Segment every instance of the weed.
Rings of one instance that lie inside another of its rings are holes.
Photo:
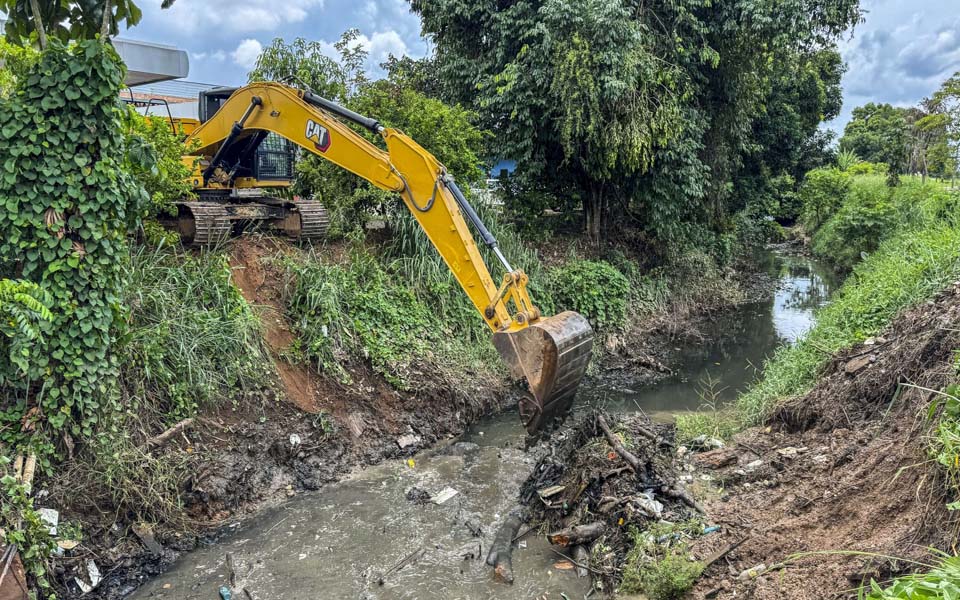
[[[198,256],[162,245],[154,249],[143,247],[135,249],[126,268],[125,304],[130,307],[130,322],[118,341],[122,383],[131,413],[148,413],[167,424],[192,415],[201,407],[240,397],[244,394],[262,389],[269,382],[270,366],[261,338],[259,321],[230,279],[231,273],[227,258],[222,254],[206,252]]]
[[[700,383],[698,393],[701,401],[698,411],[676,415],[676,435],[678,442],[685,443],[704,435],[708,437],[726,440],[733,436],[738,431],[738,424],[734,414],[720,406],[721,395],[725,389],[717,387],[721,382],[708,374],[705,380]]]
[[[623,578],[620,588],[620,593],[643,593],[652,600],[670,600],[682,598],[700,576],[704,569],[704,563],[691,560],[684,538],[688,537],[694,532],[702,532],[702,524],[696,521],[680,524],[657,523],[642,532],[632,527],[630,533],[633,546],[627,556],[623,571]]]
[[[925,572],[904,575],[882,585],[874,580],[858,589],[858,600],[926,600],[960,598],[960,557],[950,555],[934,550],[935,564],[931,565],[916,563],[919,568],[930,569]]]
[[[626,318],[627,302],[630,290],[630,283],[623,274],[606,261],[573,261],[553,270],[550,277],[550,283],[556,303],[561,307],[577,311],[585,316],[597,330],[602,331],[622,326]]]
[[[46,597],[55,600],[56,596],[50,593],[50,584],[47,579],[49,568],[49,559],[56,547],[56,541],[34,507],[32,498],[27,487],[9,473],[10,457],[0,455],[0,541],[5,545],[14,545],[19,552],[25,568],[36,583],[36,587],[47,593]]]

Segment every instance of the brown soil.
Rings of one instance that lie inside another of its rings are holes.
[[[855,596],[855,588],[872,577],[880,582],[911,568],[905,561],[841,553],[860,552],[911,559],[925,558],[929,546],[949,551],[957,541],[956,519],[946,510],[947,491],[940,469],[928,459],[929,404],[936,394],[919,388],[940,389],[956,378],[954,351],[960,347],[960,288],[958,284],[927,304],[906,313],[881,337],[841,353],[833,360],[812,392],[784,404],[767,427],[742,432],[727,448],[693,455],[691,463],[700,469],[693,480],[712,479],[706,505],[709,522],[722,526],[721,532],[705,536],[694,545],[694,554],[704,557],[743,539],[744,543],[709,568],[690,596],[696,598],[818,599]],[[769,570],[756,578],[740,574],[763,563]]]

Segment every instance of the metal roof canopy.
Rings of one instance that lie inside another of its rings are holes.
[[[172,46],[127,39],[116,38],[111,41],[127,67],[127,72],[124,84],[130,87],[156,82],[186,77],[189,72],[189,62],[187,53]]]

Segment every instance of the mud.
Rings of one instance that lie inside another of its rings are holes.
[[[930,302],[904,314],[887,333],[836,356],[812,391],[783,405],[767,428],[754,428],[739,434],[728,448],[693,455],[690,462],[700,470],[695,479],[708,478],[706,509],[711,520],[723,526],[720,534],[702,538],[693,549],[701,558],[735,542],[743,543],[706,572],[692,593],[693,598],[821,599],[827,597],[855,597],[855,589],[871,579],[883,581],[912,568],[906,561],[925,557],[930,547],[948,551],[957,543],[957,518],[944,507],[949,500],[942,471],[928,459],[929,406],[936,390],[956,379],[955,352],[960,346],[960,288],[957,284]],[[757,577],[740,576],[745,570],[764,564],[769,570]],[[898,557],[895,561],[878,555]]]

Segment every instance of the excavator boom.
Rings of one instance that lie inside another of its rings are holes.
[[[314,94],[279,83],[254,83],[233,92],[216,113],[193,131],[186,141],[200,165],[195,176],[195,188],[233,187],[237,169],[232,164],[237,148],[248,147],[266,132],[272,132],[386,190],[399,194],[494,335],[494,344],[516,378],[525,378],[531,393],[520,404],[521,415],[529,432],[538,431],[568,411],[580,381],[584,375],[591,354],[593,334],[588,321],[576,312],[565,312],[552,317],[543,317],[527,295],[527,276],[522,270],[513,268],[454,180],[434,156],[399,130],[387,127]],[[499,286],[492,279],[468,225],[468,219],[506,271]],[[348,122],[365,128],[385,140],[386,152],[349,127]]]

